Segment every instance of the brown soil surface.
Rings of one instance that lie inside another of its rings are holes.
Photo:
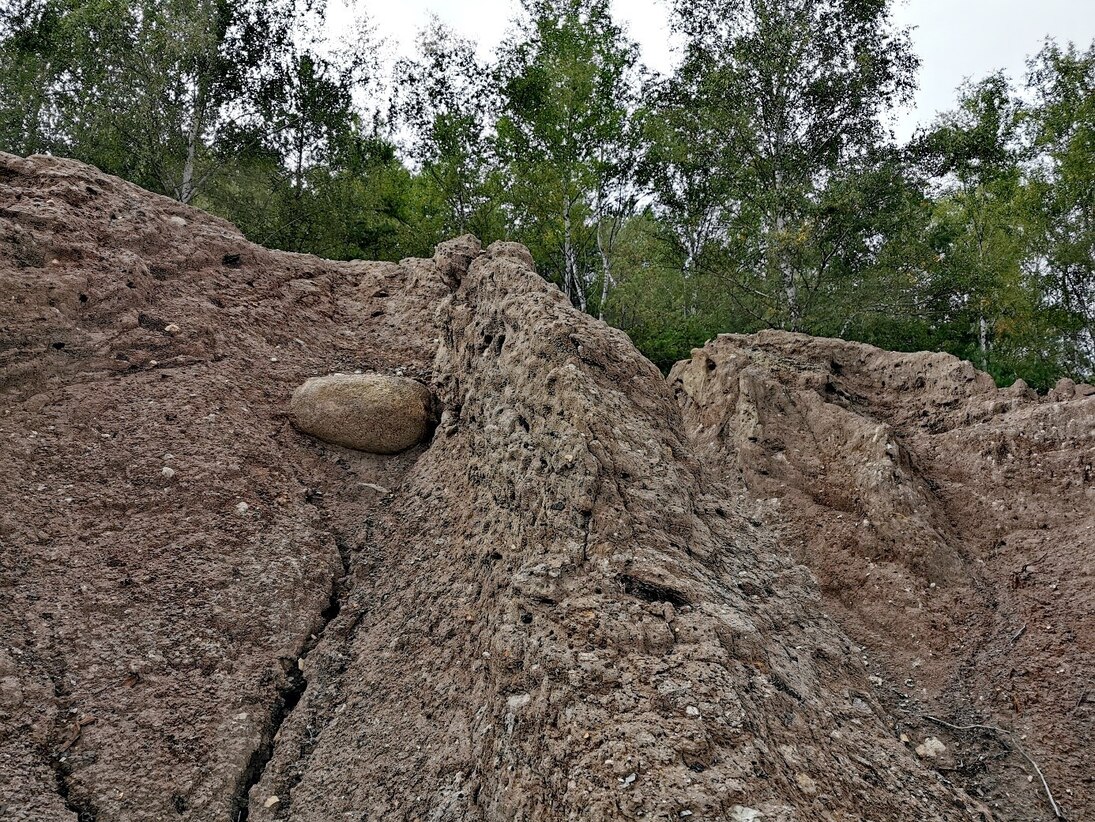
[[[987,733],[952,732],[921,717],[1014,728],[1072,819],[1092,814],[1092,767],[1084,759],[1095,703],[1092,681],[1092,400],[1046,401],[1000,393],[955,359],[887,354],[837,343],[782,335],[721,339],[666,381],[619,333],[579,312],[534,272],[524,248],[463,238],[441,246],[432,260],[342,264],[254,247],[228,224],[68,160],[0,156],[0,820],[41,821],[238,820],[892,820],[1045,819],[1048,805],[1026,762]],[[432,390],[438,426],[427,443],[395,456],[375,456],[320,443],[288,425],[289,397],[308,377],[355,370],[411,377]],[[933,758],[914,752],[930,735],[947,746]]]
[[[766,331],[756,336],[723,335],[674,369],[671,378],[698,454],[746,487],[762,518],[774,525],[821,581],[825,607],[863,648],[876,684],[902,730],[914,741],[930,733],[945,742],[948,751],[936,763],[940,772],[986,802],[1002,820],[1054,818],[1033,758],[1069,819],[1095,819],[1095,769],[1089,741],[1095,736],[1095,397],[1066,384],[1042,399],[1020,387],[1001,391],[968,363],[943,354],[898,354],[848,342]],[[954,730],[923,715],[959,726],[988,725],[1006,732]]]

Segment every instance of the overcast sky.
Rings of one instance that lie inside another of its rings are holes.
[[[1026,58],[1039,50],[1046,36],[1087,46],[1095,37],[1095,0],[897,0],[897,23],[914,27],[914,46],[921,59],[920,88],[914,108],[898,117],[898,137],[907,137],[918,124],[927,124],[937,112],[951,108],[956,87],[967,77],[977,78],[1003,67],[1016,79],[1022,79]],[[484,56],[502,38],[517,6],[516,0],[357,0],[381,34],[389,40],[396,52],[411,53],[415,33],[433,13],[462,34],[477,41]],[[618,20],[625,22],[631,37],[641,44],[645,64],[664,73],[672,67],[672,48],[667,25],[667,0],[612,0]]]

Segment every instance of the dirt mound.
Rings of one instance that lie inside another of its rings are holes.
[[[292,429],[286,418],[291,392],[308,377],[338,371],[396,372],[427,381],[437,345],[436,303],[449,294],[450,251],[407,264],[335,263],[250,246],[232,226],[71,161],[3,156],[0,165],[0,459],[1,616],[0,819],[153,819],[236,820],[275,726],[304,685],[297,664],[336,606],[356,538],[416,452],[385,459],[320,446]],[[340,521],[344,499],[353,501],[353,520]]]
[[[930,731],[948,743],[940,768],[1008,820],[1053,818],[1035,761],[1070,818],[1095,818],[1095,766],[1086,750],[1095,722],[1095,398],[1067,384],[1043,399],[1020,386],[1002,391],[968,363],[940,354],[897,354],[854,343],[769,332],[753,336],[723,335],[676,367],[670,378],[698,454],[746,486],[762,518],[776,525],[820,579],[827,609],[869,652],[874,680],[910,737]],[[958,726],[987,725],[1006,731],[956,731],[923,715]]]
[[[533,271],[525,249],[500,243],[482,252],[470,237],[441,246],[432,260],[341,264],[257,248],[224,223],[68,160],[0,156],[0,454],[2,494],[0,576],[0,818],[18,820],[311,820],[968,819],[987,814],[946,764],[955,744],[944,728],[915,726],[863,663],[873,661],[829,617],[814,577],[791,557],[799,520],[781,513],[775,528],[757,518],[753,482],[727,470],[726,450],[696,426],[697,401],[681,415],[672,386],[617,332],[575,310]],[[288,422],[290,396],[310,376],[355,370],[405,376],[430,387],[441,419],[430,441],[389,458],[347,450],[301,435]],[[920,485],[911,498],[896,494],[874,516],[914,516],[941,535],[917,546],[969,570],[945,500],[922,512]],[[1039,593],[1044,566],[1036,566],[1014,597]],[[1060,657],[1081,670],[1083,634]],[[1045,673],[1029,658],[1023,675],[1036,682]],[[1016,415],[1043,405],[1013,397]],[[1081,501],[1084,482],[1059,492]],[[1084,424],[1062,410],[1058,426]],[[909,481],[928,482],[912,462]]]

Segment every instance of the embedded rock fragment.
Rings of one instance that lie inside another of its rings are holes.
[[[303,432],[330,443],[361,451],[377,454],[396,454],[422,442],[429,432],[431,397],[429,390],[422,384],[409,378],[377,374],[352,375],[337,374],[309,379],[293,393],[290,414],[294,426]]]

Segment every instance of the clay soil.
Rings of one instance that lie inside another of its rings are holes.
[[[423,261],[342,263],[266,250],[247,242],[233,226],[69,160],[0,156],[0,820],[27,822],[432,820],[1053,820],[1043,775],[1064,819],[1095,818],[1095,771],[1087,751],[1095,715],[1095,398],[1066,385],[1050,398],[997,390],[968,364],[940,355],[900,355],[842,342],[774,333],[717,339],[665,379],[620,333],[577,311],[536,273],[523,247],[457,238]],[[428,439],[397,456],[372,455],[327,444],[294,430],[287,415],[291,393],[311,376],[376,371],[419,380],[434,398]]]

